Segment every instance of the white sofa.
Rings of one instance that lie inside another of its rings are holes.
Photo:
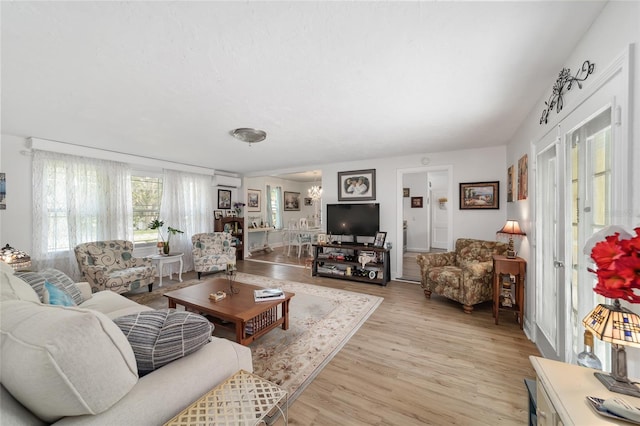
[[[253,371],[250,349],[225,339],[213,338],[199,350],[139,377],[133,350],[124,334],[112,320],[116,317],[153,309],[138,304],[112,291],[104,291],[92,294],[88,283],[77,283],[85,301],[73,308],[44,304],[31,286],[13,274],[13,270],[0,261],[0,285],[1,289],[0,310],[0,425],[161,425],[172,418],[195,400],[239,370]]]

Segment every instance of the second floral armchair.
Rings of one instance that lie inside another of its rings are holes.
[[[228,264],[236,265],[236,249],[233,245],[233,236],[227,232],[214,232],[212,233],[200,233],[192,236],[192,251],[194,266],[194,270],[197,272],[199,280],[203,272],[214,272],[226,270]]]

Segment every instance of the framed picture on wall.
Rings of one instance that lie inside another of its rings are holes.
[[[231,207],[231,190],[218,189],[218,209],[230,209]]]
[[[284,191],[284,211],[300,211],[300,192],[292,192]]]
[[[526,153],[524,156],[519,159],[518,164],[518,200],[523,200],[527,199],[528,195],[528,157]]]
[[[403,197],[406,198],[410,196],[410,188],[403,188]]]
[[[423,206],[423,198],[422,196],[418,196],[416,197],[411,197],[411,208],[422,208]]]
[[[376,184],[375,180],[376,174],[376,169],[365,170],[338,172],[338,201],[350,201],[357,200],[364,201],[376,199]]]
[[[512,165],[508,168],[507,173],[507,202],[514,202],[515,184],[514,165]]]
[[[305,197],[304,200],[304,205],[307,206],[312,206],[313,204],[313,199],[309,197]]]
[[[261,190],[251,189],[247,189],[247,211],[254,212],[261,211]]]
[[[460,183],[460,209],[499,209],[499,181],[493,181],[491,182]]]

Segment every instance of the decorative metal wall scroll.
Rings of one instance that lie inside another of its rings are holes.
[[[563,92],[566,86],[566,91],[570,91],[574,82],[581,90],[582,86],[582,82],[586,80],[594,71],[595,64],[594,64],[587,60],[583,64],[580,70],[573,76],[569,73],[571,72],[569,68],[563,68],[560,73],[553,87],[552,93],[549,98],[545,103],[546,108],[543,111],[539,124],[547,124],[549,112],[555,108],[558,114],[563,108]]]

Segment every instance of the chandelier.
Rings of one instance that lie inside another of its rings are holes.
[[[312,200],[316,201],[320,199],[322,195],[322,187],[317,185],[313,185],[312,187],[308,189],[308,193]]]

